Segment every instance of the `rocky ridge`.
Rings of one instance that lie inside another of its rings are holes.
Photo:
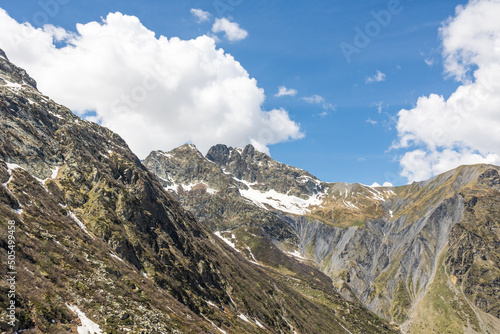
[[[205,157],[191,145],[186,155],[180,156],[185,146],[167,153],[153,152],[144,162],[158,177],[169,179],[171,183],[163,185],[190,211],[213,230],[225,237],[249,258],[279,268],[280,262],[292,257],[307,265],[314,266],[332,278],[336,287],[346,298],[359,301],[382,317],[403,325],[403,331],[407,333],[419,333],[430,328],[437,333],[495,333],[499,325],[498,303],[499,255],[499,215],[495,215],[500,200],[498,167],[488,165],[464,166],[426,181],[400,187],[368,187],[360,184],[328,183],[322,182],[305,171],[279,163],[250,146],[243,149],[236,149],[220,145],[211,148]],[[436,304],[440,294],[448,294],[451,300]],[[271,245],[268,252],[262,252],[263,238]],[[307,202],[302,206],[298,206],[299,200],[290,201],[290,195]],[[191,168],[193,162],[206,168]],[[202,191],[201,182],[208,186]],[[286,256],[277,256],[277,251]]]

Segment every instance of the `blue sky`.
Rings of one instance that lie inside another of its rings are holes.
[[[238,41],[230,41],[218,33],[216,45],[234,57],[265,92],[264,110],[284,108],[293,122],[299,123],[303,138],[268,145],[272,158],[305,169],[325,181],[359,182],[366,184],[390,182],[396,185],[406,184],[412,178],[400,175],[403,168],[400,160],[409,148],[390,149],[393,143],[398,141],[398,111],[415,108],[419,97],[434,94],[443,95],[446,100],[462,83],[444,74],[442,41],[438,30],[448,18],[455,16],[456,5],[467,5],[466,1],[391,0],[353,1],[265,1],[251,0],[183,1],[179,0],[161,1],[88,0],[0,1],[0,6],[17,22],[30,22],[35,28],[46,22],[73,32],[77,23],[99,22],[110,13],[119,12],[137,17],[146,28],[160,35],[188,40],[206,34],[213,37],[212,27],[216,18],[226,18],[248,33],[247,37]],[[356,28],[365,30],[368,26],[374,29],[367,46],[362,46],[347,59],[341,48],[342,43],[355,46]],[[387,24],[382,25],[375,20],[373,12],[388,11],[388,7],[398,8],[391,13]],[[207,21],[199,23],[191,12],[193,8],[212,14]],[[297,91],[295,95],[276,97],[280,85]],[[318,95],[324,100],[319,103],[308,103],[306,99]],[[160,142],[155,149],[163,149]]]

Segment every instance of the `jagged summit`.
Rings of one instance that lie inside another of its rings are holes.
[[[4,58],[5,60],[9,61],[8,57],[7,56],[4,51],[0,48],[0,57]]]
[[[32,88],[36,90],[37,86],[36,81],[29,76],[25,70],[18,67],[12,64],[5,53],[1,48],[0,50],[0,84],[15,88],[20,89],[25,85],[28,85]]]

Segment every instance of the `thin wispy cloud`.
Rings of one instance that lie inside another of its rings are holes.
[[[194,9],[194,8],[190,10],[191,14],[193,14],[196,18],[198,23],[209,21],[211,14],[208,12],[204,11],[200,9]]]
[[[332,104],[327,102],[324,97],[323,97],[319,95],[313,95],[308,97],[303,97],[300,99],[310,104],[316,104],[321,105],[321,106],[323,110],[321,113],[316,114],[316,116],[323,117],[327,116],[328,114],[329,109],[333,111],[337,108]]]
[[[226,39],[232,42],[240,41],[244,39],[248,36],[248,32],[240,27],[238,23],[229,21],[226,17],[221,19],[217,18],[214,23],[212,27],[212,32],[216,34],[223,32]]]
[[[386,80],[386,74],[382,73],[381,71],[377,70],[376,74],[375,74],[372,76],[370,76],[365,79],[365,83],[367,84],[381,82]]]
[[[376,103],[374,103],[371,105],[377,108],[377,113],[380,114],[381,114],[384,108],[384,105],[382,101]]]
[[[318,95],[314,95],[309,97],[304,97],[301,99],[310,104],[317,104],[324,103],[325,101],[325,100],[322,96]]]
[[[273,96],[277,97],[290,96],[294,96],[298,93],[296,89],[289,89],[285,86],[279,86],[278,89],[278,93],[277,93]]]
[[[426,58],[424,61],[429,67],[433,66],[435,62],[436,61],[432,58]]]

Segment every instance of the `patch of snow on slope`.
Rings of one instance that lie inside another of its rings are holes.
[[[355,205],[349,201],[346,202],[343,198],[343,203],[346,208],[356,209],[358,210],[359,208]]]
[[[251,183],[245,180],[236,178],[235,176],[234,179],[235,180],[238,182],[240,182],[244,184],[248,187],[250,188],[254,185],[256,185],[259,183],[255,182]]]
[[[306,182],[310,181],[318,185],[320,185],[321,181],[318,180],[306,175],[305,175],[298,177],[297,181],[301,183],[308,183]]]
[[[212,302],[207,300],[205,300],[206,303],[211,306],[214,307],[218,308],[218,306]]]
[[[223,330],[217,326],[210,320],[205,316],[206,315],[201,314],[203,317],[204,318],[209,322],[211,323],[213,327],[214,327],[218,330],[223,334],[227,334],[226,331]]]
[[[47,192],[49,192],[45,185],[46,182],[50,179],[55,179],[57,176],[58,172],[60,168],[61,167],[56,166],[56,167],[51,168],[52,174],[51,172],[51,177],[45,179],[41,179],[34,176],[33,176],[42,186],[46,191]]]
[[[214,189],[209,187],[206,183],[202,182],[197,182],[199,183],[193,183],[186,185],[181,185],[185,192],[186,190],[186,192],[190,191],[196,186],[200,184],[203,184],[206,188],[206,192],[212,195],[216,193],[218,191]]]
[[[16,164],[6,163],[7,167],[7,171],[10,177],[9,178],[7,182],[3,184],[7,189],[8,184],[12,181],[13,178],[12,171],[13,170],[17,168],[21,169],[23,168]]]
[[[265,328],[258,320],[254,320],[258,327],[263,328],[261,329],[265,329]]]
[[[52,115],[57,118],[61,119],[65,119],[65,118],[55,113],[50,111],[49,109],[48,112],[48,113]]]
[[[287,195],[271,190],[264,192],[250,188],[246,190],[239,189],[240,194],[258,206],[267,210],[266,204],[276,209],[293,214],[302,215],[310,211],[308,207],[312,205],[320,205],[322,201],[321,198],[324,194],[318,194],[311,196],[306,200],[295,196]]]
[[[219,231],[213,233],[228,245],[235,250],[235,251],[240,252],[236,247],[234,243],[230,240],[222,236],[221,232]],[[232,238],[235,239],[235,237],[236,236],[232,235]]]
[[[307,258],[306,258],[297,250],[293,251],[295,252],[286,252],[285,250],[285,253],[291,255],[293,257],[303,260],[307,260]]]
[[[124,260],[119,257],[118,256],[111,252],[110,251],[110,256],[124,263]]]
[[[85,226],[76,216],[73,212],[69,211],[68,212],[68,216],[72,218],[83,231],[87,234],[93,239],[95,238],[88,232],[88,231]]]
[[[250,248],[251,247],[246,246],[246,248],[249,252],[250,255],[255,262],[257,262],[257,261]]]
[[[239,314],[238,317],[244,321],[250,323],[251,323],[249,319],[244,315],[243,314]]]
[[[165,157],[166,158],[171,159],[169,158],[173,158],[173,155],[170,153],[160,152],[159,154]]]
[[[80,320],[82,325],[77,327],[78,334],[102,334],[102,330],[100,329],[99,325],[94,322],[87,317],[78,307],[70,304],[66,304],[66,305],[71,311],[77,315]]]
[[[51,179],[55,179],[57,176],[58,172],[60,168],[60,167],[57,166],[52,169]]]
[[[369,188],[366,188],[369,192],[373,194],[372,198],[381,201],[385,201],[385,199],[379,191],[371,187],[367,187]]]
[[[9,178],[6,183],[1,184],[6,188],[7,192],[11,194],[17,201],[20,208],[21,209],[13,210],[20,216],[21,216],[23,212],[23,207],[19,201],[10,190],[8,187],[8,185],[12,180],[13,179],[12,170],[17,169],[15,168],[23,169],[23,168],[16,164],[6,163],[7,167],[7,171],[9,175]]]
[[[22,87],[22,85],[17,83],[12,82],[6,79],[7,78],[1,78],[7,83],[1,86],[4,86],[8,88],[8,89],[12,91],[13,90],[19,91]]]
[[[187,185],[181,184],[176,184],[172,179],[168,180],[161,178],[161,179],[165,181],[172,182],[173,184],[163,188],[168,191],[170,191],[169,190],[177,193],[179,187],[181,187],[184,192],[188,192],[192,190],[196,185],[202,184],[205,186],[205,190],[208,194],[213,195],[218,192],[217,191],[217,190],[210,187],[205,183],[204,182],[192,183]]]

